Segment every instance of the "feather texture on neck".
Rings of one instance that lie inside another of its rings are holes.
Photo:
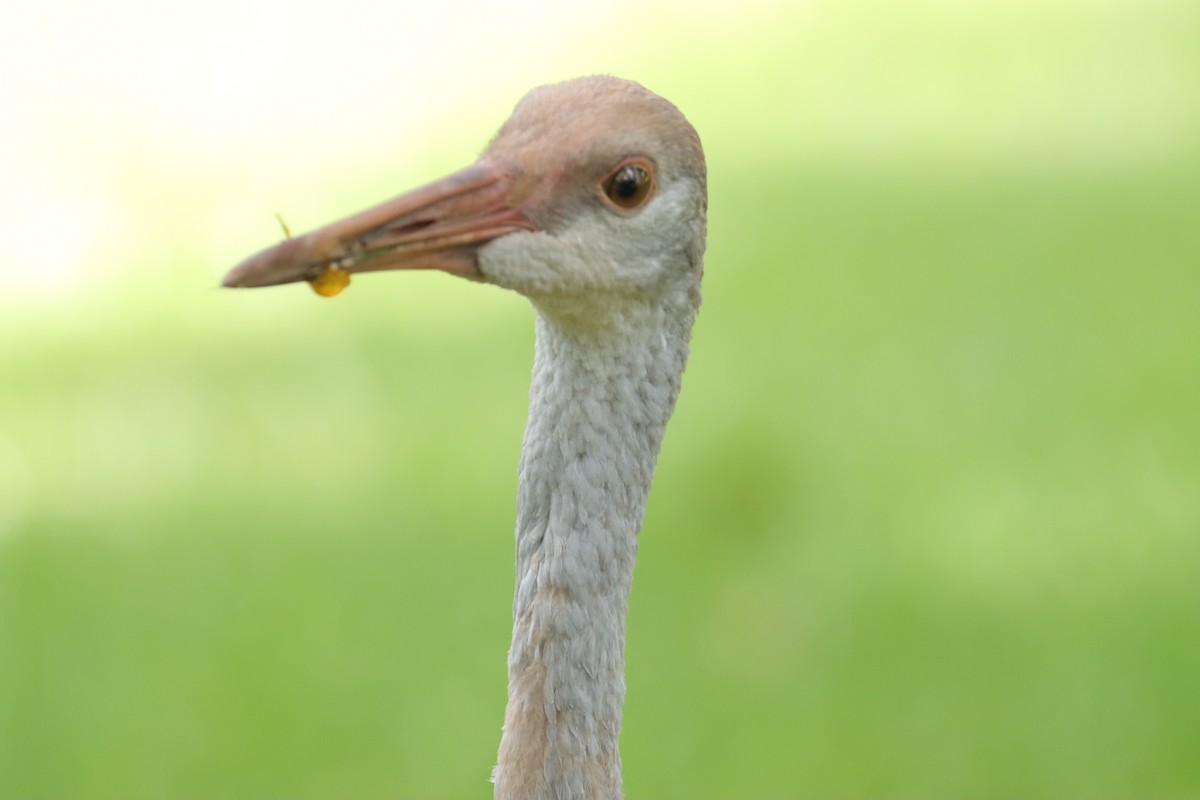
[[[687,287],[651,303],[622,301],[618,318],[591,318],[586,325],[544,302],[537,304],[537,343],[528,419],[519,471],[516,585],[513,640],[509,656],[509,698],[495,781],[497,798],[620,798],[621,776],[618,742],[624,693],[624,646],[627,603],[646,500],[665,427],[674,407],[687,357],[690,331],[699,299],[698,288]]]

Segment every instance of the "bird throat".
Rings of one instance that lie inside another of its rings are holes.
[[[584,330],[562,325],[539,311],[529,414],[519,472],[513,639],[509,655],[509,687],[504,729],[494,778],[497,798],[621,798],[621,773],[618,741],[625,690],[624,651],[627,605],[646,500],[664,430],[677,398],[695,306],[687,296],[678,298],[685,308],[646,307],[621,325]]]

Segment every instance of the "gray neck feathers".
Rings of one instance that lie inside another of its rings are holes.
[[[495,779],[497,798],[610,799],[622,796],[618,739],[624,695],[624,646],[627,603],[646,500],[663,434],[678,395],[698,294],[695,289],[671,294],[655,304],[621,303],[619,312],[591,325],[568,319],[543,303],[537,306],[537,342],[528,419],[519,471],[516,580],[513,639],[509,657],[509,698]]]

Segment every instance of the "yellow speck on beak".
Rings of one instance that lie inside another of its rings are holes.
[[[331,264],[308,283],[319,296],[330,298],[339,294],[350,284],[350,273]]]

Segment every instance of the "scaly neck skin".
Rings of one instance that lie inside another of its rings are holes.
[[[597,325],[582,325],[544,306],[538,307],[536,349],[529,416],[519,471],[516,584],[507,709],[495,778],[497,799],[611,800],[622,797],[618,742],[624,693],[624,648],[627,602],[646,499],[665,426],[675,404],[698,294],[682,292],[661,303],[630,308]]]

